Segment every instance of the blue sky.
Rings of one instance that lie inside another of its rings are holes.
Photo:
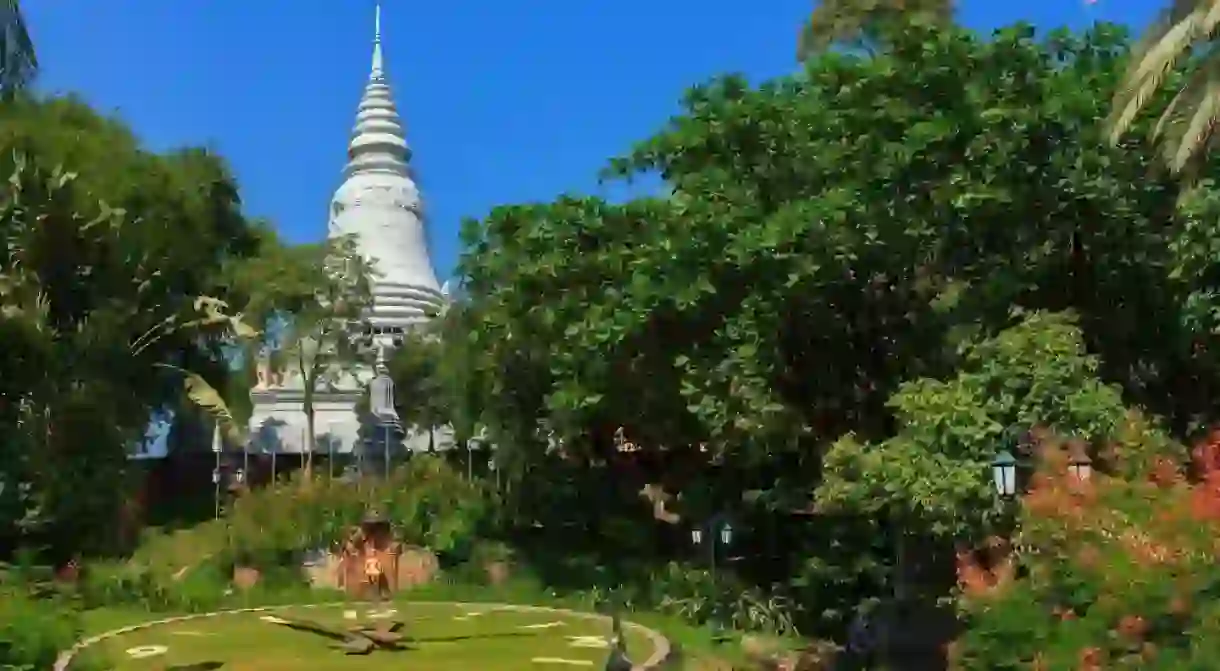
[[[800,22],[813,6],[809,0],[619,0],[615,2],[544,0],[415,2],[384,0],[383,25],[388,73],[404,118],[431,218],[434,261],[441,276],[450,274],[459,252],[457,230],[463,216],[481,217],[498,204],[550,199],[563,192],[601,193],[595,176],[606,160],[657,129],[674,113],[684,88],[720,73],[739,71],[756,80],[793,72],[794,41]],[[104,1],[32,0],[23,3],[43,63],[43,90],[78,92],[97,107],[120,115],[154,149],[201,143],[219,150],[236,170],[249,213],[271,217],[291,241],[323,237],[327,204],[338,179],[355,110],[369,68],[374,0],[108,0]],[[1168,0],[1024,0],[963,0],[961,19],[972,28],[990,28],[1025,18],[1040,26],[1081,25],[1100,19],[1142,24]]]

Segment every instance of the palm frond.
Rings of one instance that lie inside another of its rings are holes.
[[[1220,22],[1220,0],[1176,0],[1150,28],[1133,52],[1131,64],[1114,98],[1113,111],[1108,121],[1110,143],[1116,144],[1129,130],[1154,95],[1161,89],[1167,76],[1184,60],[1190,57],[1197,45],[1210,43]],[[1174,99],[1179,110],[1187,98]]]
[[[19,0],[0,0],[0,91],[9,92],[23,88],[31,82],[38,72],[38,63],[33,42],[21,11]]]
[[[1189,175],[1195,174],[1213,139],[1217,123],[1220,122],[1220,59],[1210,59],[1195,72],[1158,121],[1157,128],[1161,130],[1162,151],[1167,164],[1174,173]]]

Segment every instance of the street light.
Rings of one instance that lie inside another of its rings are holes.
[[[212,440],[212,450],[214,454],[214,468],[212,474],[214,489],[215,519],[219,519],[221,506],[220,499],[220,465],[222,446],[219,421],[214,424],[214,430]]]
[[[993,477],[996,493],[1002,498],[1008,499],[1016,494],[1016,460],[1010,452],[1002,451],[995,456],[992,462]]]
[[[488,461],[488,466],[489,470],[495,473],[496,485],[496,489],[498,493],[501,488],[500,477],[500,473],[497,466],[494,456],[491,456]]]
[[[1068,442],[1069,463],[1069,472],[1080,481],[1086,481],[1090,479],[1092,471],[1092,460],[1088,453],[1088,445],[1084,440],[1078,439],[1074,439]]]
[[[712,583],[717,585],[716,563],[718,544],[727,549],[733,539],[734,530],[727,518],[718,514],[707,523],[707,530],[709,564]],[[704,544],[705,538],[704,528],[697,526],[691,529],[691,542],[696,546]],[[714,616],[713,627],[718,633],[723,628],[718,618]],[[717,640],[722,640],[722,637],[717,634]]]
[[[710,568],[714,579],[716,570],[717,545],[727,548],[733,540],[734,529],[729,521],[722,517],[716,516],[707,525],[707,533],[713,541],[708,544],[710,564]],[[705,534],[703,527],[697,526],[691,529],[691,540],[696,547],[704,544]]]

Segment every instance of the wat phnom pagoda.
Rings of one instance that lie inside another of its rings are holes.
[[[411,164],[412,153],[387,77],[383,52],[380,4],[375,13],[371,68],[358,106],[340,182],[329,204],[327,235],[332,238],[355,235],[360,254],[376,267],[372,306],[366,317],[367,344],[377,353],[378,364],[356,368],[340,380],[316,389],[314,397],[316,441],[309,441],[303,404],[304,383],[292,370],[276,372],[263,364],[251,396],[253,407],[250,423],[249,455],[290,455],[296,460],[314,445],[315,453],[334,455],[346,462],[363,451],[379,461],[388,446],[397,452],[452,448],[452,433],[446,428],[401,427],[396,421],[369,426],[370,418],[358,415],[357,405],[370,381],[407,331],[418,328],[443,309],[449,299],[447,289],[439,283],[428,250],[425,211]]]

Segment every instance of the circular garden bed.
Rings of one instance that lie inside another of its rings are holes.
[[[484,670],[489,671],[600,668],[608,655],[611,626],[606,618],[585,613],[534,607],[484,604],[396,603],[383,606],[368,604],[300,606],[230,612],[180,618],[121,629],[88,640],[76,654],[103,658],[117,671],[352,671],[407,667],[415,671]],[[667,641],[654,631],[625,622],[624,631],[629,656],[642,667],[658,666],[670,650]]]

